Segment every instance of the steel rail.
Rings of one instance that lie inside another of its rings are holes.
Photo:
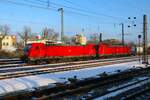
[[[63,71],[74,70],[80,69],[87,68],[97,67],[105,65],[118,64],[128,62],[136,61],[136,59],[130,59],[128,60],[122,60],[118,61],[120,60],[113,61],[103,62],[99,62],[80,64],[76,64],[64,66],[52,67],[47,66],[43,67],[44,66],[40,67],[39,66],[37,67],[30,67],[30,70],[24,70],[23,68],[18,70],[14,69],[14,72],[10,70],[9,72],[7,68],[4,73],[4,69],[2,73],[0,73],[0,79],[4,79],[13,78],[26,76],[35,75],[42,74],[51,73]]]

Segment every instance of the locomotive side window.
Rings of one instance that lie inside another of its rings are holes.
[[[37,50],[40,49],[39,45],[38,47],[37,45],[35,49]]]

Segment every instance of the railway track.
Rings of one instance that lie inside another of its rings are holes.
[[[133,91],[135,92],[131,94],[125,97],[124,100],[130,100],[128,99],[132,100],[130,99],[134,100],[132,99],[137,100],[150,100],[150,84],[146,84],[146,85],[139,88],[137,88]],[[137,89],[138,89],[139,90],[137,90]],[[135,90],[136,90],[136,91],[135,91]]]
[[[137,57],[133,58],[129,57],[131,58],[127,57],[122,57],[124,58],[119,58],[109,59],[105,59],[93,60],[83,61],[69,62],[62,63],[52,64],[37,65],[29,65],[25,63],[17,64],[11,64],[1,65],[0,68],[3,69],[8,69],[8,70],[12,68],[14,69],[15,68],[21,68],[25,67],[26,68],[35,66],[36,67],[40,67],[41,66],[42,67],[49,66],[53,67],[58,66],[70,65],[79,64],[94,63],[98,62],[113,61],[117,60],[130,59],[137,59],[138,61],[138,58]]]
[[[115,99],[120,100],[133,100],[133,96],[134,98],[137,94],[142,93],[143,95],[144,90],[145,92],[148,88],[147,86],[150,86],[149,83],[150,85],[150,77],[146,77],[142,79],[139,78],[138,80],[131,82],[127,84],[125,84],[123,85],[110,90],[109,90],[107,94],[100,97],[95,100],[97,100],[102,99],[100,100],[105,99],[106,99],[106,98],[110,100],[117,100]],[[145,87],[141,85],[145,85],[146,86],[146,90],[145,89]],[[143,100],[145,100],[144,98]]]
[[[143,81],[137,82],[134,84],[132,84],[125,89],[122,89],[122,92],[118,92],[118,94],[110,98],[110,99],[114,100],[118,99],[127,100],[149,100],[150,98],[150,76],[144,79],[141,80]]]
[[[15,61],[20,59],[18,58],[11,58],[13,59],[9,58],[11,59],[0,59],[0,62],[5,61]]]
[[[0,68],[6,68],[9,67],[7,68],[13,67],[17,67],[24,66],[28,65],[26,66],[31,65],[38,65],[36,64],[29,64],[25,63],[22,61],[16,58],[17,59],[0,59]],[[93,62],[97,62],[101,61],[99,62],[106,61],[116,60],[123,59],[128,59],[137,58],[138,60],[138,56],[131,56],[129,57],[124,57],[116,58],[112,58],[100,59],[94,60],[80,61],[74,61],[76,62],[72,61],[73,62],[58,63],[57,64],[58,65],[61,64],[59,65],[63,64],[67,64],[71,63],[69,64],[74,63],[88,63]],[[42,64],[37,64],[40,65],[44,65]],[[55,63],[52,64],[54,64],[57,65]]]
[[[118,58],[104,59],[93,60],[83,61],[70,62],[60,63],[54,64],[56,63],[52,64],[44,64],[45,65],[42,67],[47,66],[53,66],[51,67],[58,66],[69,65],[74,64],[78,64],[91,63],[98,62],[111,61],[116,60],[129,59],[133,59],[133,58],[138,60],[138,57],[121,57],[123,58]],[[28,67],[29,66],[30,68],[31,65],[30,64],[24,63],[18,63],[20,64],[16,63],[18,64],[13,63],[15,64],[11,63],[10,64],[0,65],[1,70],[3,68],[15,68],[13,67],[18,68],[26,66]],[[40,65],[32,65],[33,66],[39,66],[44,65],[42,64],[38,64]]]
[[[15,67],[11,68],[1,68],[0,71],[0,79],[14,78],[19,77],[33,75],[42,74],[51,73],[63,71],[74,70],[86,68],[96,67],[104,65],[118,64],[121,63],[136,61],[138,59],[136,58],[134,59],[128,59],[124,60],[126,59],[116,60],[114,62],[114,60],[102,62],[97,61],[93,62],[89,61],[91,62],[84,61],[86,62],[74,62],[66,64],[67,63],[62,63],[62,64],[58,66],[58,64],[52,64],[44,65],[28,66]]]
[[[0,97],[1,98],[5,98],[5,100],[8,100],[13,98],[13,100],[20,100],[24,99],[33,100],[41,100],[58,99],[56,100],[63,99],[70,99],[68,98],[77,99],[83,99],[90,100],[98,97],[103,98],[108,97],[105,99],[109,99],[108,98],[116,100],[115,96],[118,97],[117,93],[115,93],[115,92],[120,91],[124,89],[126,89],[126,91],[132,89],[128,87],[136,87],[142,86],[140,85],[143,84],[148,84],[150,83],[150,79],[149,75],[150,67],[144,67],[146,68],[135,69],[129,70],[119,73],[108,75],[93,77],[82,80],[78,80],[74,81],[69,84],[57,84],[53,87],[49,86],[37,89],[30,91],[23,91],[19,93],[7,94]],[[123,85],[116,88],[106,89],[105,88],[110,86],[124,83],[130,80],[131,80],[133,81],[131,82]],[[99,91],[97,92],[89,93],[94,89],[99,89]],[[87,93],[87,95],[82,96],[84,95],[81,93]],[[112,94],[116,94],[114,97]],[[133,79],[135,78],[138,79],[138,80]],[[118,92],[119,95],[120,92]],[[121,99],[126,99],[124,98],[123,98]],[[140,77],[145,77],[143,78]],[[113,98],[111,97],[113,96]]]
[[[16,64],[23,63],[19,58],[15,58],[13,59],[0,59],[0,65],[12,64]]]

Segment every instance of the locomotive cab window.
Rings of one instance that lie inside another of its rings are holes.
[[[29,44],[25,46],[24,51],[24,52],[28,52],[31,47],[31,44]]]

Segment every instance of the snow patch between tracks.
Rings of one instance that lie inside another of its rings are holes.
[[[10,79],[0,80],[0,93],[1,95],[7,93],[17,91],[28,89],[31,89],[43,86],[45,86],[49,85],[53,83],[56,83],[56,81],[52,79],[48,78],[41,77],[38,75],[36,76],[30,76],[18,78],[14,78]]]

